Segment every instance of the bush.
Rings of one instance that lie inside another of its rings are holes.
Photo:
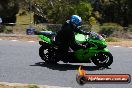
[[[104,23],[102,27],[101,25],[101,31],[100,29],[99,33],[102,34],[106,35],[106,37],[112,36],[112,34],[117,34],[115,33],[121,32],[119,33],[123,32],[123,27],[117,24],[113,23],[105,23],[105,25]]]
[[[122,33],[117,33],[112,35],[112,37],[120,38],[125,39],[132,39],[132,33],[130,32],[124,32]]]
[[[91,31],[91,29],[90,25],[82,25],[81,29],[87,31]]]
[[[60,24],[48,24],[46,28],[46,30],[56,32],[60,30],[62,25]]]
[[[13,33],[13,26],[5,26],[4,33],[11,34],[9,33]]]
[[[60,30],[61,30],[62,24],[49,24],[45,26],[47,27],[42,29],[45,30],[56,32]],[[87,31],[91,31],[91,27],[88,25],[82,25],[81,29]]]
[[[91,26],[91,31],[98,32],[100,31],[100,25],[98,24],[94,25]]]
[[[3,25],[0,25],[0,33],[5,32],[3,31],[7,28]]]
[[[105,39],[107,43],[108,42],[119,42],[119,40],[118,39],[113,37],[110,37]]]
[[[28,85],[28,88],[40,88],[36,85]]]
[[[5,33],[10,34],[8,33],[13,33],[13,32],[12,28],[10,28],[4,25],[0,25],[0,33]]]
[[[126,30],[132,32],[132,25],[129,25],[128,29]]]
[[[89,23],[91,26],[96,24],[97,22],[95,18],[96,17],[92,17],[92,15],[89,19]]]

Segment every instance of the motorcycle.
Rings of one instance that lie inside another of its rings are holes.
[[[105,39],[100,35],[99,34],[94,32],[90,32],[90,34],[88,35],[78,34],[80,33],[75,34],[75,39],[77,43],[87,47],[85,49],[81,49],[74,51],[69,47],[69,51],[67,53],[66,57],[60,55],[60,57],[58,57],[57,52],[58,47],[55,43],[55,39],[56,33],[51,31],[42,31],[40,32],[36,32],[36,33],[38,36],[42,41],[39,41],[39,43],[41,46],[39,49],[39,55],[41,58],[43,60],[48,63],[56,63],[60,61],[63,61],[65,63],[92,63],[92,62],[97,66],[102,67],[106,67],[110,66],[113,62],[113,57],[109,50],[106,48],[107,46]]]

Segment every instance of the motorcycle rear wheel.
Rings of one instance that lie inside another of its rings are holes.
[[[110,66],[113,62],[113,57],[111,53],[109,52],[99,52],[101,53],[97,53],[92,59],[92,62],[97,66],[102,67],[106,67]]]
[[[41,46],[39,49],[39,55],[43,61],[47,62],[48,63],[57,63],[59,61],[56,57],[55,59],[56,53],[53,49],[54,48],[50,46],[46,47],[48,46],[44,47],[46,46]]]

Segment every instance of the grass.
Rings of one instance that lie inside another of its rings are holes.
[[[108,42],[121,42],[121,40],[117,38],[111,37],[109,37],[105,39],[107,43]]]
[[[26,86],[29,88],[40,88],[36,85],[30,85]]]

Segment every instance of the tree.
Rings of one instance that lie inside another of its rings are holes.
[[[16,14],[18,13],[19,9],[19,5],[17,1],[18,0],[0,0],[0,17],[2,17],[4,23],[5,21],[5,23],[12,22],[16,22]]]
[[[93,8],[92,10],[92,8],[91,4],[87,2],[82,1],[76,5],[75,4],[74,12],[75,10],[74,14],[79,14],[77,15],[81,16],[84,21],[88,21],[86,20],[91,16]]]
[[[123,26],[128,26],[128,1],[126,0],[95,0],[94,5],[93,3],[94,11],[98,11],[102,14],[102,18],[105,19],[102,21],[107,22],[115,22],[121,24]]]
[[[92,11],[92,7],[90,3],[86,0],[33,0],[33,5],[39,6],[39,9],[42,13],[43,14],[47,17],[49,22],[52,23],[62,23],[72,15],[76,14],[81,16],[85,22],[86,21],[87,21],[89,16],[91,15]]]
[[[131,23],[132,25],[132,0],[127,0],[128,4],[128,15],[129,21],[128,19],[129,23]]]

